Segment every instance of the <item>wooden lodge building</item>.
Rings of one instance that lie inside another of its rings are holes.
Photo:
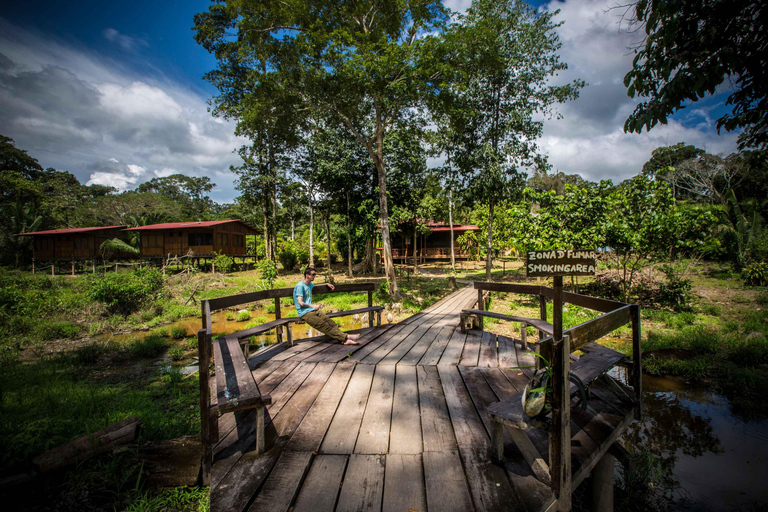
[[[104,241],[119,238],[125,240],[124,225],[116,226],[73,228],[21,233],[17,236],[28,236],[33,238],[33,269],[36,262],[52,262],[63,261],[80,262],[95,261],[103,258],[98,249]],[[112,253],[108,259],[122,259],[134,256],[120,253]]]
[[[219,254],[231,257],[246,257],[246,247],[245,236],[257,234],[257,230],[240,220],[215,221],[166,223],[128,228],[124,225],[114,226],[73,228],[24,233],[17,235],[33,237],[33,272],[43,266],[51,265],[53,273],[65,263],[70,263],[73,276],[76,267],[91,264],[94,272],[98,260],[110,260],[114,261],[136,259],[150,260],[183,257],[192,257],[196,260],[212,258]],[[117,238],[127,242],[129,231],[139,231],[141,238],[141,251],[140,255],[117,252],[105,255],[101,254],[99,249],[103,242]]]
[[[233,257],[237,256],[246,257],[246,247],[245,236],[258,234],[257,230],[240,220],[231,220],[166,223],[135,227],[126,229],[126,231],[138,231],[141,236],[141,258],[159,258],[193,256],[197,258],[209,258],[222,254]]]
[[[416,254],[421,262],[427,261],[450,260],[451,252],[451,229],[450,224],[428,220],[426,226],[429,231],[416,237],[415,246]],[[392,234],[392,257],[396,262],[405,263],[412,261],[414,253],[414,237],[412,233],[408,235],[407,224],[401,224]],[[461,250],[455,239],[469,231],[480,233],[480,227],[473,225],[463,225],[453,223],[454,255],[457,260],[466,260],[470,258],[470,253]]]

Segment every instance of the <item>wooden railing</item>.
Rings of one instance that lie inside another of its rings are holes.
[[[451,252],[450,247],[429,247],[425,248],[419,248],[417,251],[419,257],[441,257],[450,258]],[[410,248],[405,250],[394,248],[392,250],[392,256],[396,258],[406,257],[411,258],[413,257],[413,252]],[[470,256],[470,254],[455,248],[454,251],[454,256],[458,258],[466,258]]]
[[[604,314],[563,331],[563,336],[570,336],[570,351],[575,351],[625,325],[631,322],[632,328],[632,371],[631,382],[635,392],[636,404],[635,417],[641,420],[642,408],[642,392],[641,335],[640,308],[637,304],[631,304],[569,292],[562,292],[563,303],[568,303],[604,313]],[[478,309],[485,310],[483,294],[490,291],[531,295],[537,295],[539,299],[540,319],[547,321],[546,301],[554,296],[554,289],[546,286],[506,283],[477,282],[473,284],[478,293]],[[539,349],[545,356],[552,353],[554,342],[553,338],[540,331],[540,339],[537,343]]]

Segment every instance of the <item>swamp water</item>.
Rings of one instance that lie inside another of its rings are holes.
[[[643,447],[659,462],[662,474],[677,481],[680,487],[674,494],[676,505],[672,510],[717,512],[738,510],[747,511],[768,510],[768,418],[747,418],[734,414],[726,398],[705,387],[693,387],[679,379],[643,375],[644,418],[642,422],[633,422],[624,436],[625,446]],[[626,379],[624,368],[618,368],[616,377]]]
[[[243,330],[251,323],[257,326],[275,319],[274,313],[267,313],[266,309],[249,310],[251,318],[245,321],[228,320],[227,315],[232,316],[237,314],[230,311],[223,310],[212,313],[212,320],[211,331],[215,337]],[[201,328],[201,317],[188,317],[160,327],[145,331],[137,331],[125,334],[118,334],[103,336],[103,338],[118,342],[134,338],[145,338],[158,329],[163,329],[169,332],[176,328],[181,328],[185,330],[188,337],[197,335],[197,331]],[[333,318],[343,332],[368,327],[368,315],[355,315],[351,316]],[[251,343],[251,354],[256,351],[277,341],[275,330],[252,337]],[[322,335],[306,323],[291,325],[294,340]],[[382,316],[382,324],[387,324],[386,319]],[[288,310],[286,306],[283,310],[283,317]],[[283,339],[287,339],[284,330]]]

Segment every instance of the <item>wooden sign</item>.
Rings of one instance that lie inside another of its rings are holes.
[[[569,250],[563,249],[558,250],[528,251],[526,259],[526,276],[531,277],[574,276],[594,275],[596,266],[595,263],[595,250]]]

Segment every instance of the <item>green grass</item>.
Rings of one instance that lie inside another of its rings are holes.
[[[244,322],[249,320],[251,317],[251,313],[248,311],[242,311],[236,314],[236,321],[240,322]]]
[[[161,375],[156,369],[143,378],[132,378],[115,374],[103,376],[95,374],[76,364],[77,357],[60,356],[35,363],[5,363],[0,369],[0,465],[5,468],[28,459],[36,454],[134,415],[142,421],[141,440],[160,440],[199,433],[199,412],[197,407],[189,408],[197,404],[198,384],[195,379],[180,380]]]
[[[164,352],[168,347],[168,343],[165,338],[155,335],[150,335],[145,338],[132,338],[127,344],[127,351],[133,358],[153,358],[158,356]]]
[[[177,340],[186,338],[188,334],[186,328],[182,327],[175,327],[171,329],[171,338],[172,338]]]
[[[129,507],[124,510],[127,512],[185,511],[209,512],[210,508],[209,490],[207,487],[199,488],[177,488],[165,489],[155,494],[147,492],[143,494],[133,501]]]

